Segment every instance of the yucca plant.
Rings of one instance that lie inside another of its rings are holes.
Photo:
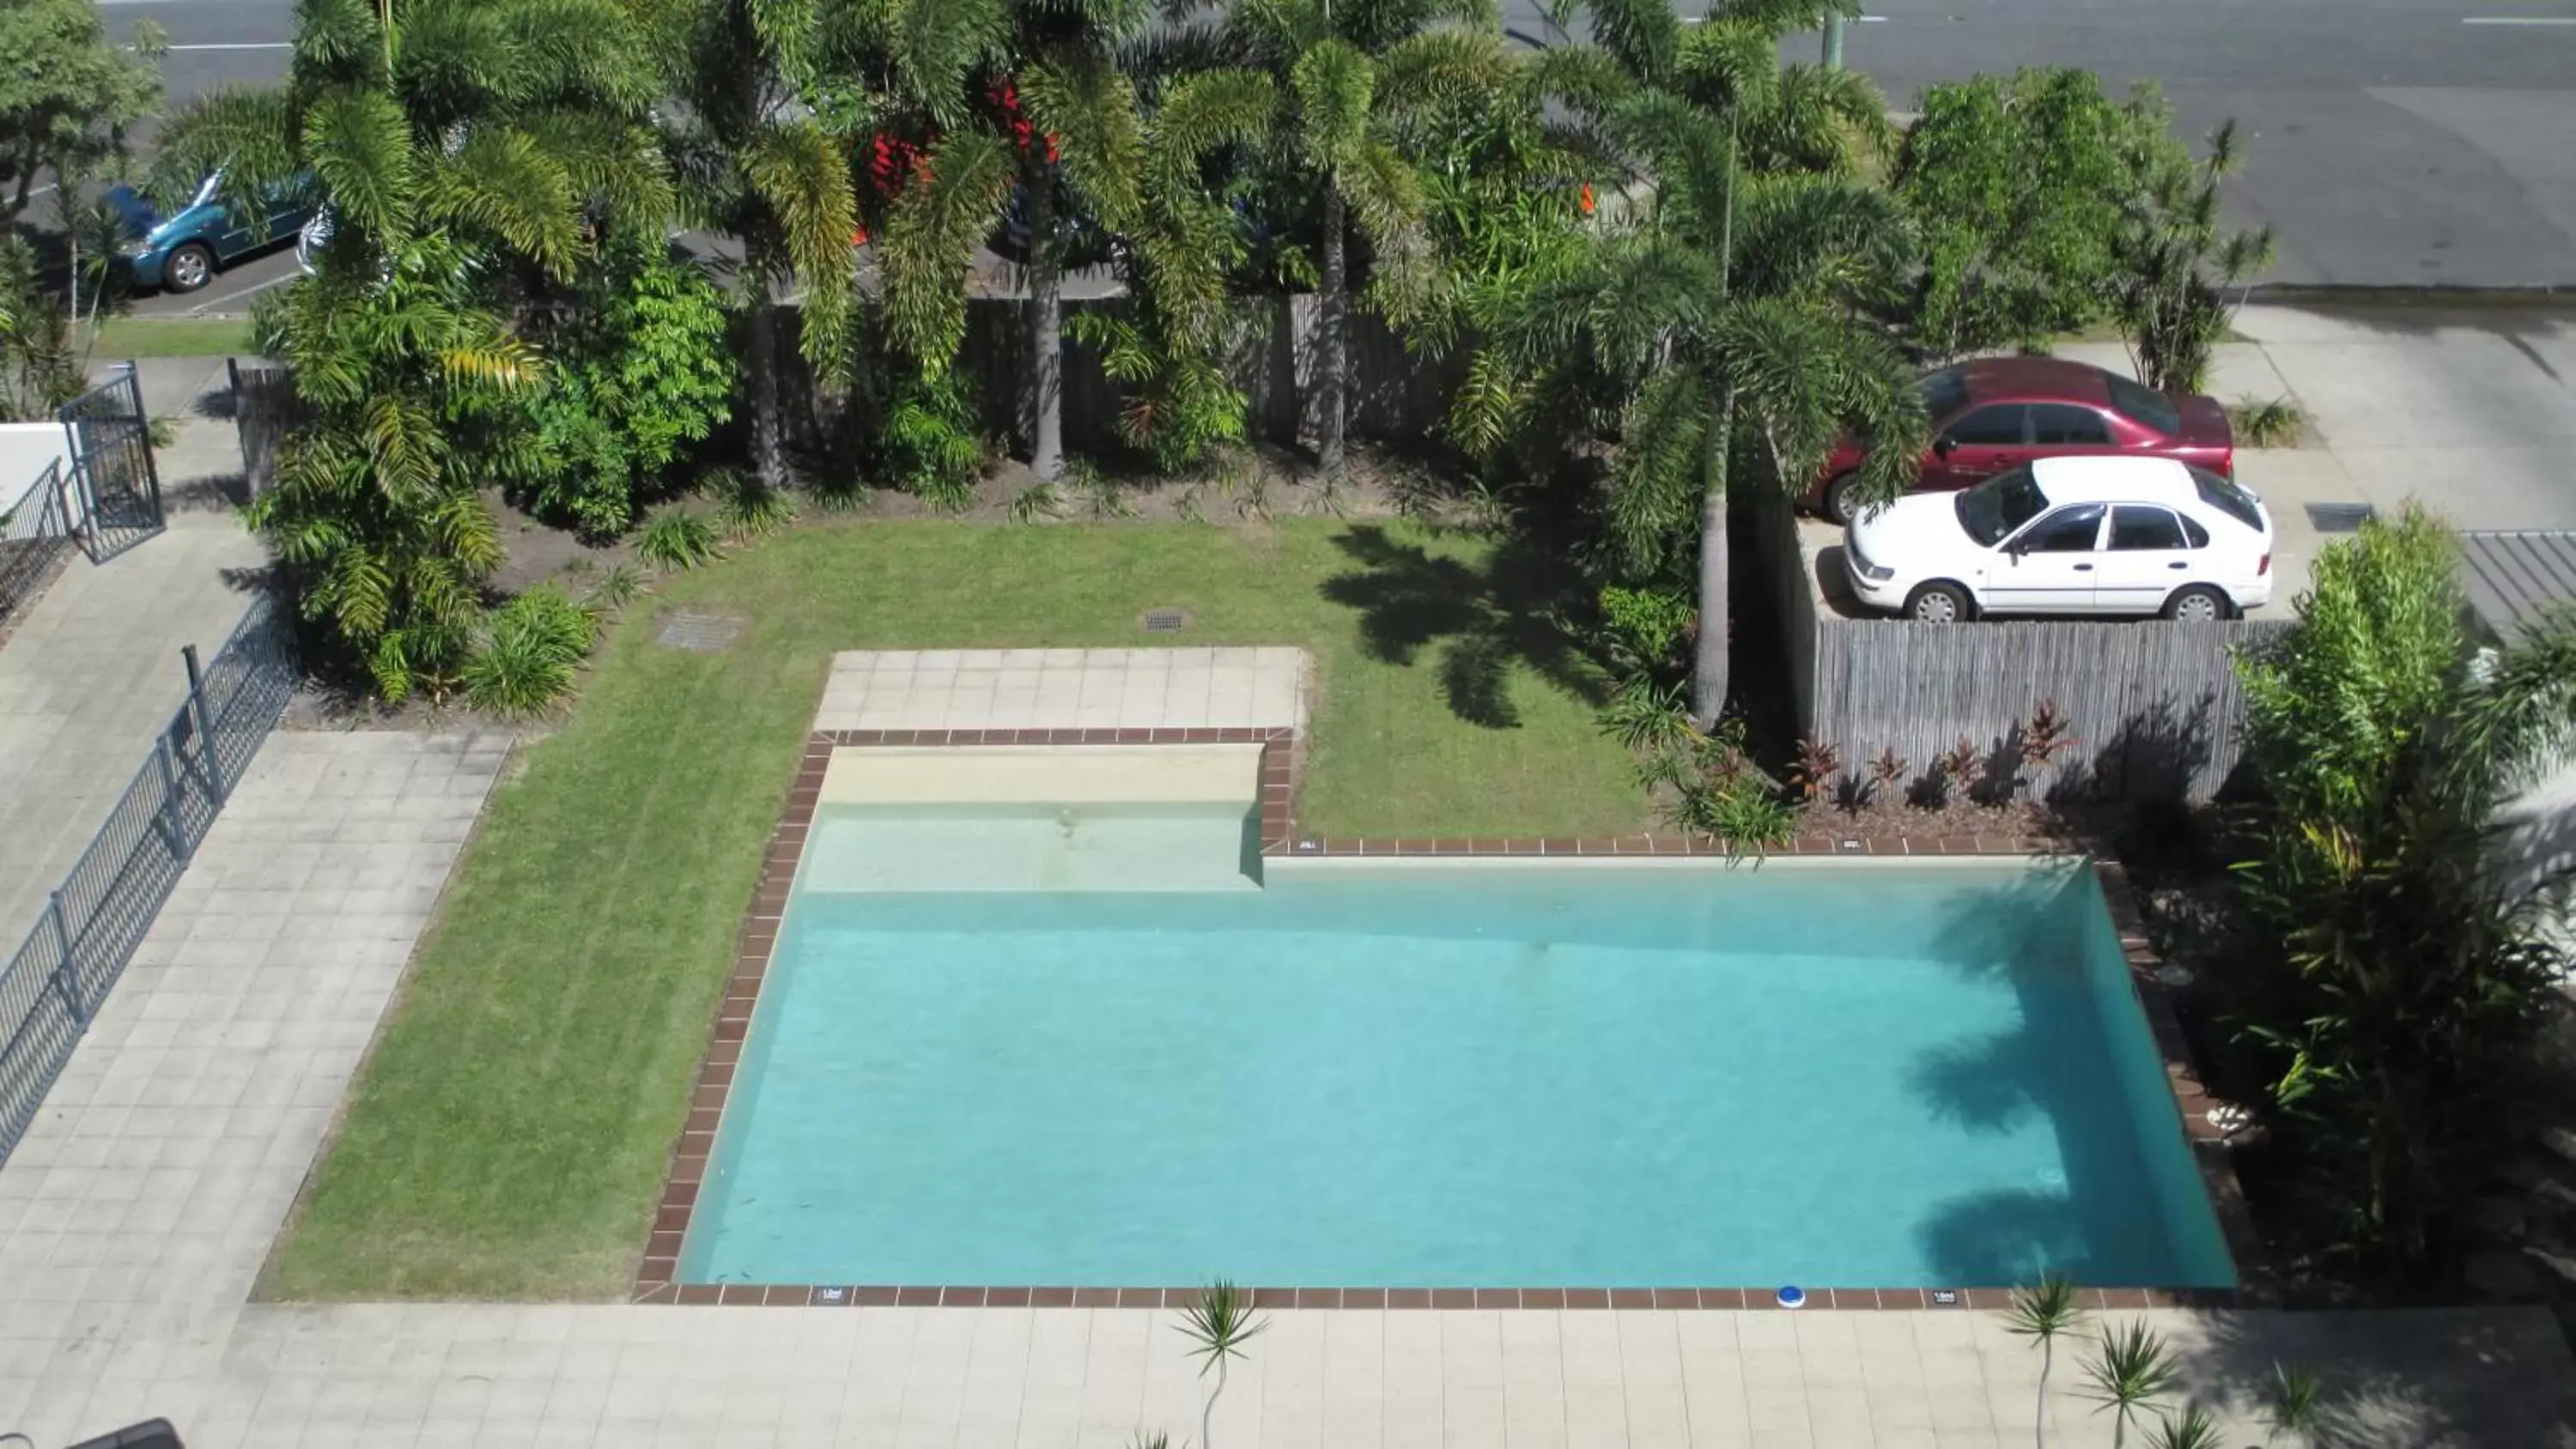
[[[2125,1435],[2137,1418],[2178,1385],[2179,1379],[2164,1339],[2142,1320],[2132,1320],[2122,1326],[2102,1331],[2095,1353],[2085,1361],[2086,1395],[2097,1402],[2099,1410],[2114,1414],[2114,1449],[2125,1444]]]
[[[791,524],[798,515],[794,500],[785,490],[767,486],[755,475],[725,469],[709,480],[718,500],[718,517],[725,535],[739,544],[771,535]]]
[[[2275,1362],[2267,1387],[2265,1411],[2272,1437],[2287,1435],[2304,1444],[2319,1441],[2325,1430],[2325,1398],[2322,1378],[2312,1371]]]
[[[721,556],[720,538],[714,525],[699,515],[667,509],[651,519],[637,537],[637,554],[644,562],[665,571],[678,572],[696,568]]]
[[[1068,505],[1061,483],[1041,480],[1016,491],[1008,504],[1007,513],[1012,522],[1024,524],[1060,519],[1068,513]]]
[[[2186,1406],[2180,1414],[2159,1416],[2150,1437],[2151,1449],[2224,1449],[2224,1440],[2217,1425],[2205,1409],[2194,1403]]]
[[[1253,1310],[1249,1292],[1221,1278],[1204,1289],[1196,1300],[1183,1310],[1181,1329],[1192,1343],[1191,1353],[1201,1359],[1201,1377],[1213,1370],[1216,1380],[1203,1404],[1201,1449],[1212,1449],[1210,1430],[1214,1405],[1225,1389],[1229,1360],[1245,1357],[1245,1345],[1266,1327],[1266,1321]]]
[[[2075,1282],[2062,1274],[2048,1273],[2035,1283],[2017,1287],[2013,1292],[2005,1323],[2008,1332],[2030,1339],[2042,1354],[2037,1391],[2036,1443],[2043,1449],[2047,1441],[2048,1409],[2048,1385],[2056,1340],[2074,1332],[2084,1316]]]

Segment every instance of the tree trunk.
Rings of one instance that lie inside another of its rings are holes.
[[[1061,282],[1055,234],[1052,178],[1042,166],[1026,182],[1030,236],[1029,248],[1031,384],[1028,418],[1030,433],[1030,467],[1041,482],[1054,482],[1063,472],[1061,397],[1062,389]]]
[[[1734,400],[1731,386],[1724,393],[1704,464],[1704,490],[1698,564],[1698,629],[1695,650],[1693,715],[1702,730],[1714,729],[1726,703],[1729,681],[1730,605],[1727,495]]]
[[[1345,447],[1346,389],[1345,319],[1348,305],[1344,234],[1346,212],[1337,188],[1327,184],[1324,199],[1321,281],[1315,374],[1318,391],[1318,465],[1327,473],[1340,469]]]
[[[1725,704],[1729,682],[1729,570],[1726,497],[1713,489],[1704,498],[1700,540],[1698,579],[1699,603],[1694,675],[1694,717],[1703,730],[1714,728]]]
[[[759,483],[767,490],[783,489],[787,482],[780,397],[776,371],[774,306],[769,282],[764,277],[749,312],[748,345],[753,431],[753,459]]]

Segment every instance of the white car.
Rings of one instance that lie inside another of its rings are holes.
[[[1865,513],[1848,527],[1844,564],[1852,587],[1864,604],[1925,622],[1953,622],[1985,614],[2159,615],[2180,620],[2221,620],[2270,602],[2273,526],[2258,496],[2215,473],[2163,458],[2076,456],[2040,459],[1953,494],[1914,494]]]

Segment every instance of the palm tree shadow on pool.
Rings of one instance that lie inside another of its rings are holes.
[[[1580,577],[1558,550],[1517,532],[1500,539],[1483,559],[1435,554],[1420,544],[1396,538],[1381,524],[1358,524],[1338,533],[1333,542],[1358,566],[1321,584],[1323,597],[1358,611],[1362,647],[1370,658],[1410,668],[1429,650],[1436,650],[1443,691],[1453,715],[1492,730],[1517,728],[1522,721],[1510,691],[1515,666],[1526,667],[1550,684],[1596,706],[1606,698],[1606,679],[1562,623],[1584,605]]]
[[[2103,1131],[2103,1092],[2118,1090],[2104,1021],[2066,1006],[2069,974],[2088,972],[2085,911],[2100,910],[2099,897],[2088,876],[2031,873],[1983,890],[1963,891],[1931,932],[1923,950],[1972,983],[2010,985],[2021,1005],[2013,1026],[1930,1044],[1919,1052],[1908,1073],[1909,1085],[1935,1117],[1977,1136],[2011,1133],[2043,1120],[2056,1135],[2065,1180],[2020,1187],[1982,1187],[1941,1202],[1914,1230],[1926,1260],[1953,1287],[2006,1287],[2055,1271],[2088,1286],[2170,1286],[2126,1283],[2137,1270],[2105,1256],[2097,1217],[2141,1192],[2140,1171],[2127,1131]]]

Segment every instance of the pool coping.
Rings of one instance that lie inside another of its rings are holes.
[[[833,754],[843,747],[1260,743],[1259,830],[1263,857],[1724,857],[1730,853],[1717,842],[1676,837],[1302,838],[1295,831],[1292,809],[1301,740],[1286,728],[1062,728],[966,730],[819,730],[810,732],[738,936],[734,960],[637,1270],[631,1302],[692,1305],[1135,1308],[1180,1308],[1196,1302],[1203,1288],[932,1285],[693,1284],[677,1282],[677,1265]],[[2264,1255],[2226,1145],[2176,1011],[2177,993],[2157,977],[2163,962],[2147,935],[2126,870],[2094,841],[2054,853],[2089,858],[2104,894],[2139,1003],[2151,1030],[2193,1159],[2240,1280],[2232,1289],[2086,1288],[2082,1295],[2093,1308],[2270,1306],[2278,1301],[2263,1271]],[[1653,1309],[1734,1310],[1779,1308],[1774,1285],[1754,1287],[1519,1288],[1426,1286],[1417,1288],[1255,1287],[1254,1306],[1275,1309]],[[2026,841],[2001,836],[1845,837],[1810,830],[1779,854],[1805,856],[1937,857],[2046,855]],[[1807,1309],[2006,1308],[2012,1285],[1965,1285],[1950,1289],[1808,1286]]]

